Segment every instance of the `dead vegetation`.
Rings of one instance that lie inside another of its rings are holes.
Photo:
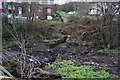
[[[49,79],[57,78],[61,78],[66,75],[53,73],[45,70],[41,68],[44,67],[44,66],[52,63],[56,60],[71,60],[75,61],[75,65],[93,65],[98,66],[98,65],[102,67],[105,65],[109,66],[109,68],[104,70],[112,71],[112,68],[104,62],[105,56],[107,57],[109,54],[106,55],[98,54],[97,51],[98,50],[104,49],[104,44],[102,36],[101,38],[101,34],[99,31],[99,26],[101,25],[101,21],[97,21],[88,17],[82,17],[72,16],[72,17],[68,19],[68,23],[60,24],[62,25],[54,24],[47,24],[41,23],[41,22],[36,20],[32,25],[21,27],[22,26],[17,27],[17,32],[22,31],[18,35],[19,39],[18,37],[17,40],[20,41],[18,46],[9,47],[9,50],[12,51],[11,53],[7,52],[3,52],[3,64],[12,75],[18,78],[23,78],[21,79],[28,78],[33,78],[31,79],[40,78],[51,78]],[[59,38],[64,35],[69,35],[71,40],[78,42],[77,45],[75,44],[60,43],[63,45],[58,45],[57,47],[53,48],[51,48],[49,43],[43,43],[40,41],[47,39],[55,39]],[[116,69],[111,72],[111,75],[118,77],[117,69]],[[98,60],[94,59],[91,59],[92,56],[99,58]],[[103,61],[104,65],[100,60],[102,59],[98,56],[102,56],[103,57]],[[15,38],[16,40],[16,38],[13,33],[12,35],[14,39]],[[108,61],[109,65],[114,65],[112,64]],[[115,55],[114,58],[116,58],[115,60],[115,63],[117,59]],[[89,56],[89,57],[87,60],[87,56]],[[12,52],[15,51],[17,51],[16,52]],[[16,53],[18,52],[19,50],[19,53]],[[94,46],[97,45],[96,47]],[[76,57],[79,56],[81,57]],[[112,61],[113,62],[114,64],[114,61]]]
[[[3,55],[3,66],[15,77],[23,79],[28,78],[33,78],[31,79],[40,78],[47,78],[51,79],[55,78],[59,78],[59,79],[67,75],[58,74],[51,71],[44,70],[44,66],[52,64],[55,60],[70,60],[74,61],[76,66],[85,65],[90,65],[100,67],[104,70],[108,71],[113,77],[119,77],[119,72],[118,65],[119,67],[118,60],[119,54],[111,54],[103,52],[97,52],[100,50],[108,48],[113,49],[119,48],[118,43],[119,45],[118,36],[118,26],[119,24],[118,17],[116,21],[112,19],[115,19],[110,15],[104,15],[104,16],[97,20],[90,17],[92,16],[72,16],[69,18],[67,23],[55,24],[50,24],[42,23],[41,20],[37,20],[31,21],[30,19],[29,23],[22,25],[16,25],[15,34],[13,33],[10,27],[5,25],[4,24],[3,29],[9,31],[6,33],[3,32],[3,40],[5,40],[4,44],[2,45],[6,46],[5,51],[1,52]],[[45,43],[41,41],[46,40],[46,39],[49,40],[54,39],[58,39],[59,44],[58,45],[55,41],[54,47],[50,47],[50,43]],[[62,35],[68,36],[70,36],[70,40],[77,42],[75,44],[72,42],[68,44],[66,41],[66,37],[63,43],[60,39]],[[16,45],[9,45],[7,44],[12,42]],[[6,39],[12,38],[10,41]],[[7,49],[10,52],[6,52]]]

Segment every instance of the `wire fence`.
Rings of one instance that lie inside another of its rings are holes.
[[[14,23],[17,24],[22,24],[27,23],[27,17],[15,17],[14,19]]]

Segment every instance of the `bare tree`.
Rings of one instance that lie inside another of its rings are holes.
[[[102,36],[102,38],[104,42],[105,47],[108,47],[108,45],[112,47],[115,46],[116,43],[117,45],[118,39],[117,41],[118,37],[118,35],[117,37],[118,33],[117,31],[118,27],[117,29],[118,26],[116,25],[118,20],[117,18],[117,14],[120,10],[119,7],[119,3],[118,2],[112,3],[114,2],[110,3],[111,2],[107,3],[105,2],[103,3],[99,3],[98,6],[98,11],[100,11],[102,16],[101,19],[101,23],[102,23],[99,29],[100,29],[100,32]],[[117,42],[115,42],[116,40]]]

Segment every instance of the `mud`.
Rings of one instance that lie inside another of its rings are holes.
[[[95,66],[100,67],[104,70],[108,71],[112,76],[116,78],[116,77],[120,77],[119,75],[120,73],[119,74],[120,70],[119,68],[120,66],[119,61],[120,63],[119,57],[120,59],[120,54],[116,54],[102,53],[97,51],[103,49],[103,47],[102,46],[90,45],[85,45],[85,46],[74,44],[68,44],[64,43],[55,48],[50,48],[49,43],[37,42],[33,42],[35,43],[30,43],[26,45],[27,53],[27,54],[32,56],[40,61],[41,63],[40,65],[36,64],[35,65],[39,67],[43,67],[48,64],[52,64],[54,61],[59,59],[62,60],[71,60],[73,61],[75,66],[86,65],[91,65]],[[14,75],[15,70],[11,70],[14,69],[9,66],[7,66],[7,69]],[[10,47],[10,50],[11,52],[16,51],[20,51],[19,48],[12,47],[11,49]],[[51,70],[51,72],[55,72],[53,71]],[[19,77],[19,76],[20,75],[16,76]]]

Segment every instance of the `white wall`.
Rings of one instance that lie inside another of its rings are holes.
[[[2,2],[0,2],[0,8],[2,8]]]

